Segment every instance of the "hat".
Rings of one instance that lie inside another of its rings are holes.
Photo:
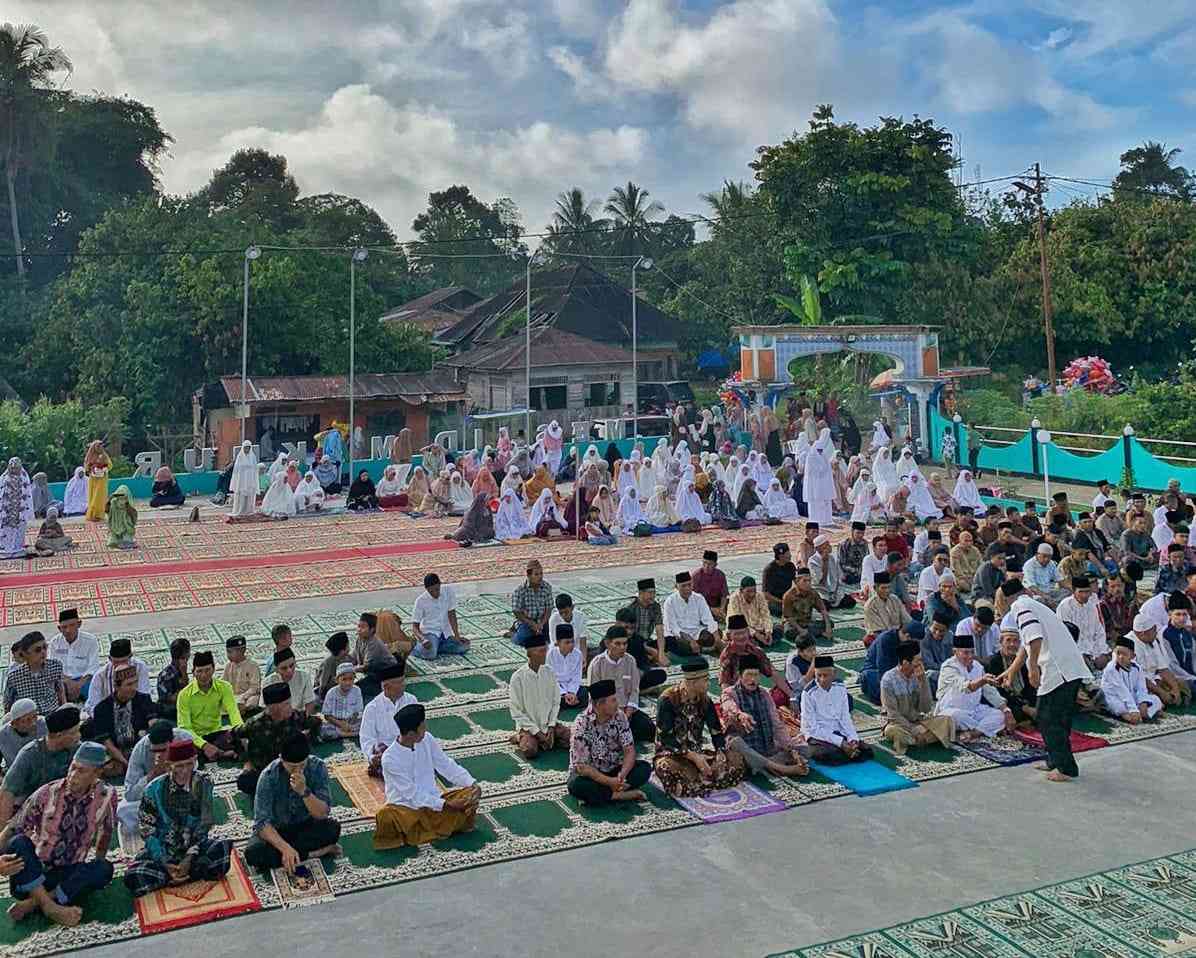
[[[834,661],[832,655],[817,655],[814,659],[814,668],[832,668],[834,665]]]
[[[1091,512],[1086,511],[1079,513],[1078,519],[1082,521],[1083,520],[1091,519],[1092,517]]]
[[[910,661],[916,656],[920,654],[920,643],[912,641],[900,641],[896,647],[897,662]]]
[[[296,763],[305,761],[310,754],[310,743],[308,737],[301,733],[296,733],[287,738],[282,744],[280,750],[280,757],[284,762]]]
[[[366,623],[371,630],[375,629],[377,625],[377,617],[374,613],[364,612],[359,616],[359,621]]]
[[[558,642],[562,639],[574,639],[574,630],[572,625],[568,623],[559,623],[555,628],[555,638]]]
[[[405,660],[400,659],[393,664],[385,667],[377,672],[376,674],[379,681],[385,681],[405,677]]]
[[[108,753],[104,746],[94,741],[84,741],[78,747],[74,755],[73,761],[84,767],[99,769],[104,766],[108,759]]]
[[[331,654],[338,654],[348,648],[349,644],[349,638],[346,632],[340,631],[331,635],[325,642],[325,647]]]
[[[114,670],[114,684],[118,685],[131,678],[136,678],[138,674],[136,667],[131,664]]]
[[[819,547],[830,542],[829,536],[822,534],[813,539],[813,544],[815,547]]]
[[[740,588],[748,588],[755,587],[757,584],[755,579],[751,575],[742,577],[740,584]]]
[[[1054,550],[1050,544],[1045,542],[1038,545],[1036,553],[1040,555],[1044,555],[1053,556]]]
[[[774,544],[773,549],[774,556],[776,556],[789,551],[789,547],[787,543],[782,542]],[[807,529],[812,528],[818,528],[817,524],[811,524],[807,523]]]
[[[1054,502],[1067,502],[1067,494],[1064,492],[1058,492],[1051,497]]]
[[[741,614],[733,614],[727,617],[727,626],[729,630],[738,630],[748,628],[747,618]]]
[[[547,646],[548,642],[547,636],[542,633],[537,633],[528,637],[523,643],[525,649],[541,648]]]
[[[737,666],[740,673],[749,670],[761,670],[760,658],[754,654],[749,653],[739,656]]]
[[[167,750],[166,757],[169,762],[181,762],[194,759],[198,756],[198,751],[194,743],[191,739],[178,739],[170,742]]]
[[[262,699],[264,704],[268,706],[281,703],[287,701],[291,698],[291,692],[288,684],[277,680],[266,685],[262,689]]]
[[[424,707],[416,702],[405,706],[397,711],[394,718],[401,734],[415,732],[424,721],[426,713]]]
[[[991,605],[981,605],[977,604],[974,610],[974,618],[984,626],[991,626],[995,620],[995,613]]]
[[[132,649],[131,640],[124,638],[113,639],[110,644],[109,657],[113,659],[124,658],[129,658],[132,654]]]
[[[804,566],[796,570],[795,577],[807,577],[812,575],[811,571],[808,567]]]
[[[295,658],[294,651],[289,647],[275,651],[271,659],[276,667],[286,662]]]
[[[614,695],[616,691],[615,682],[610,679],[604,679],[590,683],[589,688],[589,694],[592,701],[597,701]]]
[[[69,705],[63,705],[52,710],[46,717],[46,724],[48,733],[60,733],[80,725],[80,711],[77,707]]]
[[[947,612],[941,610],[935,612],[933,615],[933,622],[941,624],[950,627],[953,621],[951,617]]]
[[[1072,577],[1072,586],[1073,590],[1086,589],[1091,588],[1091,580],[1086,576],[1079,575]]]
[[[851,524],[851,528],[854,530],[859,530],[861,531],[866,530],[866,523],[861,521],[853,521]]]
[[[1156,627],[1149,617],[1141,612],[1135,615],[1132,626],[1134,632],[1145,632],[1155,629]]]
[[[999,530],[1009,529],[1013,529],[1013,523],[1007,520],[1002,520],[997,526]]]
[[[703,559],[706,560],[716,562],[718,561],[718,552],[711,550],[706,550],[703,554]]]
[[[213,652],[204,650],[196,653],[193,658],[193,669],[197,669],[201,667],[210,666],[214,666],[215,662]]]
[[[58,620],[60,624],[77,620],[80,618],[76,608],[67,608],[69,609],[64,609],[59,612]]]
[[[637,581],[637,591],[655,590],[656,586],[654,578],[645,578]]]
[[[1144,569],[1141,563],[1136,560],[1128,560],[1125,564],[1123,572],[1126,578],[1135,583],[1141,581],[1144,576]]]
[[[699,656],[695,656],[686,659],[682,664],[681,668],[684,677],[690,678],[708,674],[709,670],[709,664],[706,658]]]
[[[1185,551],[1185,547],[1181,544],[1173,542],[1167,548],[1168,555],[1175,554],[1183,554]]]
[[[675,584],[684,584],[692,581],[692,577],[689,571],[683,571],[675,574]]]
[[[953,648],[962,649],[975,649],[975,642],[973,636],[968,634],[961,634],[957,633],[953,638],[952,643]]]
[[[229,650],[237,648],[245,648],[247,644],[246,636],[241,635],[234,635],[226,640],[226,649]]]
[[[891,574],[886,571],[878,571],[873,574],[873,580],[875,585],[887,584],[891,584],[892,578]]]
[[[173,725],[170,721],[164,720],[156,720],[150,726],[148,732],[148,737],[151,745],[161,745],[169,743],[172,740],[174,731]]]
[[[1119,647],[1128,649],[1132,651],[1135,647],[1133,641],[1127,637],[1121,636],[1116,639],[1114,643],[1115,647]]]
[[[24,717],[28,715],[37,713],[37,706],[33,699],[27,698],[23,698],[15,700],[8,712],[7,719],[10,721]]]
[[[1000,588],[1003,595],[1007,597],[1011,598],[1024,590],[1022,582],[1017,578],[1007,580],[1001,584]]]
[[[1192,606],[1191,601],[1183,591],[1176,590],[1171,592],[1167,600],[1167,611],[1186,610],[1191,610]]]
[[[356,670],[352,662],[342,662],[337,666],[335,674],[337,678],[345,674],[354,675]]]

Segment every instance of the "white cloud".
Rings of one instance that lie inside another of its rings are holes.
[[[549,60],[572,81],[575,92],[584,100],[603,100],[611,98],[614,92],[613,85],[601,74],[592,69],[585,59],[565,46],[550,47],[547,53]]]
[[[1044,48],[1053,50],[1058,49],[1068,44],[1074,36],[1074,31],[1068,27],[1061,27],[1051,31],[1042,45]]]

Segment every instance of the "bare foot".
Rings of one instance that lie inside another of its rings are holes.
[[[51,900],[43,906],[43,912],[47,918],[56,923],[68,927],[75,927],[80,923],[82,916],[82,909],[77,906],[65,906]]]
[[[643,801],[646,797],[643,791],[636,788],[613,793],[612,798],[613,801]]]
[[[1074,780],[1072,776],[1068,776],[1057,770],[1051,770],[1045,777],[1048,781],[1055,782],[1070,782]]]
[[[1044,762],[1034,763],[1033,769],[1048,772],[1052,770],[1048,764]]]
[[[7,909],[8,916],[14,921],[20,921],[24,919],[35,910],[37,909],[37,903],[31,898],[27,898],[16,902]]]
[[[332,857],[335,858],[343,856],[343,848],[338,842],[334,844],[317,849],[310,853],[309,857],[314,858]]]

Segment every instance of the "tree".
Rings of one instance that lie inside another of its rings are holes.
[[[1155,193],[1175,196],[1187,200],[1192,200],[1196,185],[1194,178],[1185,167],[1177,165],[1176,159],[1182,151],[1179,147],[1168,150],[1164,144],[1153,141],[1147,141],[1140,146],[1122,153],[1120,157],[1121,171],[1113,180],[1115,194],[1127,195]]]
[[[612,235],[614,250],[620,255],[631,256],[642,255],[648,247],[654,219],[666,210],[658,201],[650,200],[650,193],[629,181],[625,187],[615,187],[603,208],[612,218],[614,229]]]
[[[575,186],[559,194],[556,203],[556,209],[547,228],[549,236],[544,240],[548,251],[558,254],[591,254],[601,249],[606,238],[602,231],[608,225],[607,221],[596,216],[599,209],[599,201],[586,199],[581,188]]]
[[[199,195],[213,213],[230,213],[252,232],[266,227],[278,230],[289,228],[297,223],[298,217],[295,206],[299,190],[293,176],[288,172],[286,158],[280,155],[272,155],[263,149],[251,148],[236,151],[225,166],[214,172],[212,179]]]
[[[38,152],[48,150],[46,95],[55,75],[72,69],[71,61],[61,48],[51,46],[45,33],[35,26],[6,23],[0,26],[0,140],[3,144],[8,207],[17,272],[20,277],[25,277],[24,246],[22,241],[16,191],[16,179],[21,170],[28,167]]]
[[[527,249],[521,238],[523,231],[517,207],[509,198],[500,198],[490,206],[475,197],[466,185],[453,185],[446,190],[430,193],[428,209],[416,217],[411,226],[421,239],[410,249],[414,270],[432,278],[440,286],[465,286],[482,295],[488,295],[505,287],[526,262]]]

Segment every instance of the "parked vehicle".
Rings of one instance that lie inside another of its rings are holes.
[[[672,381],[668,382],[642,382],[638,384],[638,397],[640,413],[663,414],[668,403],[683,404],[692,423],[695,410],[695,397],[688,381]]]

